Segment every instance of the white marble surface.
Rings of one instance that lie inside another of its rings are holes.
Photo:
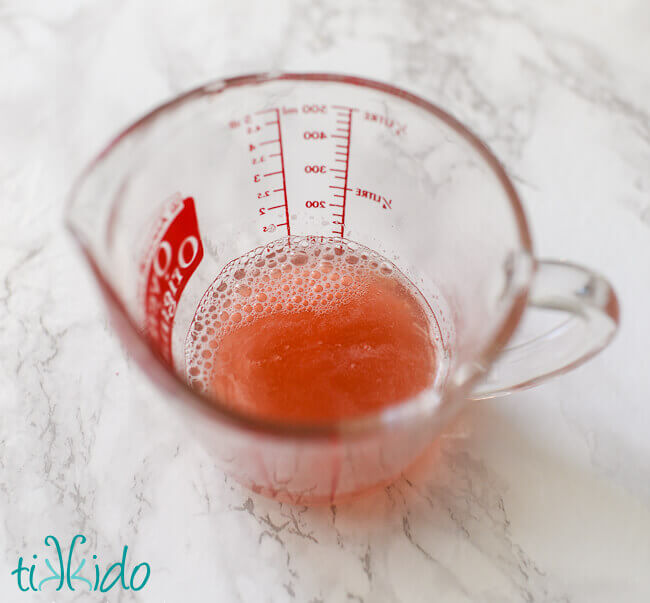
[[[449,0],[302,2],[6,0],[0,4],[0,526],[0,601],[178,601],[553,602],[642,602],[650,600],[650,188],[650,6],[646,0],[548,0]],[[347,71],[396,83],[440,103],[485,138],[513,175],[525,202],[539,255],[569,258],[597,268],[613,279],[622,303],[622,329],[613,345],[583,368],[531,391],[471,406],[441,438],[427,465],[376,495],[337,508],[294,508],[257,497],[223,476],[127,356],[110,328],[95,289],[61,226],[62,201],[75,174],[112,133],[162,100],[205,79],[268,69]],[[64,542],[81,531],[102,559],[117,558],[128,543],[130,559],[152,564],[151,582],[139,593],[113,590],[106,595],[64,592],[19,593],[12,571],[19,557],[43,552],[43,537],[55,533]]]

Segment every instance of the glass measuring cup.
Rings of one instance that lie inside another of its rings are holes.
[[[607,280],[574,264],[535,260],[525,218],[514,187],[493,154],[455,119],[427,101],[392,86],[352,77],[320,74],[266,74],[217,81],[183,95],[151,112],[117,137],[84,172],[74,188],[67,211],[68,226],[98,280],[121,336],[152,378],[171,393],[194,430],[226,471],[259,493],[297,503],[333,502],[393,479],[420,455],[464,401],[511,392],[572,368],[602,349],[616,332],[619,305]],[[433,386],[416,397],[362,418],[318,424],[290,424],[253,419],[187,386],[183,345],[197,308],[214,279],[230,261],[255,248],[289,236],[314,236],[333,242],[342,237],[375,250],[395,263],[423,294],[434,313],[440,371]],[[560,325],[504,351],[526,308],[551,310],[565,318]]]

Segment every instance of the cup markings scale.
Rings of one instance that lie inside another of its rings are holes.
[[[285,227],[287,235],[291,235],[291,221],[287,188],[287,174],[283,128],[283,118],[302,112],[304,117],[326,117],[331,123],[329,128],[308,130],[298,135],[308,142],[318,143],[318,139],[330,138],[331,151],[327,161],[321,164],[305,164],[302,169],[307,175],[322,176],[330,179],[328,199],[318,201],[300,200],[301,207],[330,210],[332,230],[333,235],[343,237],[345,232],[346,208],[349,194],[353,190],[349,185],[350,152],[353,116],[360,109],[341,105],[306,104],[299,108],[273,107],[247,115],[241,120],[232,120],[229,125],[232,129],[241,127],[247,136],[248,148],[254,172],[253,181],[257,187],[257,198],[260,202],[258,217],[269,215],[272,221],[262,224],[263,232],[273,233],[279,228]],[[318,128],[319,124],[314,125],[306,118],[307,127]],[[317,190],[326,187],[317,183],[313,188]]]

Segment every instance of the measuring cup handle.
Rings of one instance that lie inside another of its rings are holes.
[[[469,398],[478,400],[505,395],[515,391],[533,386],[555,375],[561,374],[581,364],[607,346],[616,332],[619,321],[619,304],[613,288],[606,279],[581,266],[561,261],[547,260],[538,262],[538,268],[530,292],[526,314],[539,309],[556,311],[566,314],[566,319],[560,325],[523,343],[506,348],[493,364],[484,380],[472,392]]]

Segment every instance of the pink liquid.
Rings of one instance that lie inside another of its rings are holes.
[[[223,403],[254,417],[292,422],[322,422],[361,416],[407,399],[431,385],[436,371],[436,358],[428,306],[419,292],[394,265],[369,249],[339,240],[292,237],[291,242],[279,241],[273,247],[259,248],[228,265],[205,294],[188,335],[186,353],[188,378],[194,387],[212,394]]]

